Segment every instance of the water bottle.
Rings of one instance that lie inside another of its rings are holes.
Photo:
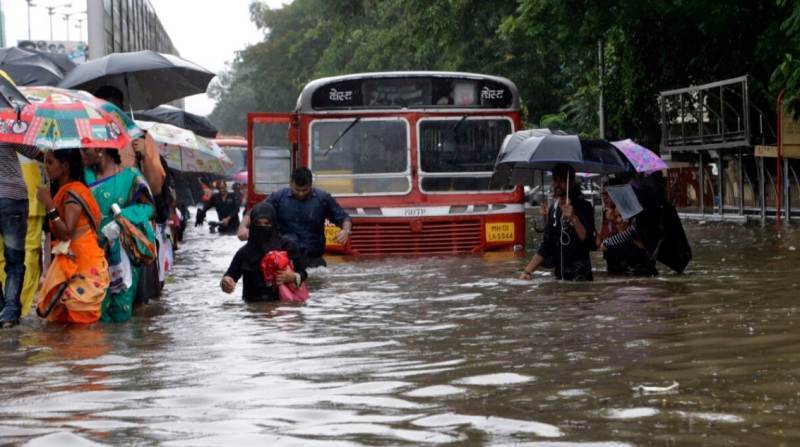
[[[114,219],[102,228],[101,233],[109,240],[114,240],[119,238],[121,231],[120,225]],[[114,203],[110,207],[112,212],[115,217],[121,213],[121,209],[118,204]]]

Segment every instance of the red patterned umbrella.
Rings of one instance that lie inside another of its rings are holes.
[[[10,143],[32,145],[51,150],[66,148],[114,148],[119,149],[130,143],[131,139],[141,135],[141,130],[118,108],[85,92],[67,90],[51,87],[24,87],[19,90],[24,94],[30,103],[17,110],[8,108],[0,110],[0,141]]]

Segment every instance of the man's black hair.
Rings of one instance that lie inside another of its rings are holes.
[[[304,167],[300,167],[295,169],[292,173],[291,178],[292,183],[299,187],[303,187],[311,185],[312,181],[312,173],[308,168]]]
[[[123,92],[119,89],[113,86],[108,85],[104,85],[95,90],[94,95],[99,98],[106,100],[120,107],[124,104],[124,96]]]

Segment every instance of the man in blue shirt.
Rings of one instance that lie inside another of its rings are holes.
[[[312,187],[312,172],[307,168],[301,167],[294,170],[291,177],[290,187],[274,192],[265,200],[276,209],[279,232],[284,236],[292,240],[300,247],[307,259],[307,267],[326,266],[323,256],[325,249],[325,219],[331,221],[342,229],[334,238],[336,243],[344,245],[349,238],[352,228],[351,218],[341,207],[331,195],[323,190]],[[250,217],[246,214],[242,221],[239,231],[239,239],[248,240]]]

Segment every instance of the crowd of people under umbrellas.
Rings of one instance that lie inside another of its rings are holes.
[[[62,72],[45,63],[33,62],[18,49],[2,49],[0,91],[2,122],[0,129],[0,233],[3,237],[3,289],[0,293],[0,327],[12,327],[34,305],[38,315],[51,321],[86,323],[97,321],[121,322],[129,319],[135,302],[145,302],[160,295],[166,273],[171,265],[171,252],[183,221],[177,207],[172,171],[153,144],[145,144],[144,134],[122,109],[148,108],[193,94],[204,92],[214,74],[178,57],[151,52],[115,54],[74,67],[63,80]],[[54,82],[72,82],[76,90],[52,87]],[[42,229],[51,243],[42,251]],[[15,77],[25,84],[17,89]],[[43,163],[43,173],[37,162]]]
[[[14,327],[31,306],[39,316],[50,321],[68,323],[123,322],[131,318],[134,306],[159,296],[172,261],[172,249],[177,248],[198,189],[204,190],[195,224],[202,225],[207,211],[215,207],[220,220],[212,223],[212,231],[238,235],[248,242],[238,251],[219,286],[231,293],[240,277],[244,279],[243,298],[247,300],[307,299],[305,266],[324,265],[324,220],[333,221],[343,229],[335,238],[345,244],[351,228],[350,218],[328,193],[311,187],[311,172],[302,167],[292,174],[291,188],[271,194],[270,200],[256,206],[240,225],[241,191],[228,192],[225,182],[194,175],[175,182],[175,173],[156,144],[151,126],[149,135],[122,110],[146,107],[204,91],[213,74],[177,57],[150,52],[112,54],[76,67],[59,83],[82,90],[37,86],[16,88],[13,78],[1,70],[0,91],[0,231],[3,237],[4,290],[0,291],[0,327]],[[42,229],[48,236],[48,245],[42,248]],[[24,78],[30,84],[41,78],[35,75]],[[173,86],[169,81],[172,72],[178,73]],[[278,226],[291,231],[278,233]],[[43,163],[44,176],[36,162]],[[272,284],[265,281],[269,272]],[[179,156],[181,168],[185,157]]]
[[[593,278],[590,251],[600,250],[606,263],[606,271],[610,274],[641,276],[653,276],[658,274],[656,261],[660,261],[676,271],[682,272],[691,258],[691,250],[675,210],[665,199],[656,177],[636,177],[624,174],[616,174],[607,179],[602,192],[603,211],[599,228],[595,225],[594,205],[584,197],[578,184],[575,169],[565,163],[553,168],[551,188],[553,199],[552,205],[540,204],[539,214],[544,223],[541,241],[534,256],[523,269],[519,279],[531,279],[534,272],[543,267],[553,268],[558,279],[590,282]]]
[[[656,261],[659,261],[678,273],[683,272],[693,255],[675,208],[668,202],[660,173],[667,165],[651,151],[628,140],[611,143],[601,140],[584,140],[577,136],[551,132],[545,128],[515,132],[506,138],[496,165],[493,181],[503,183],[534,183],[535,173],[540,174],[539,186],[544,186],[544,172],[549,171],[552,176],[551,187],[553,202],[549,207],[542,201],[539,214],[544,222],[541,241],[532,259],[524,267],[519,279],[529,279],[542,267],[553,268],[558,279],[590,282],[593,278],[590,251],[602,250],[608,273],[643,276],[657,275]],[[576,181],[581,170],[585,174],[603,175],[601,226],[595,226],[594,205],[582,196],[582,191]]]
[[[173,177],[163,158],[146,150],[142,137],[130,141],[134,162],[123,164],[123,152],[117,147],[76,147],[42,151],[34,144],[6,143],[0,145],[0,165],[3,171],[0,179],[1,229],[4,239],[5,285],[0,316],[0,325],[7,327],[15,325],[37,295],[36,312],[47,320],[81,323],[98,321],[121,322],[129,319],[135,302],[144,302],[159,297],[184,223],[175,201]],[[43,228],[52,242],[52,251],[46,248],[45,255],[50,261],[40,280],[41,265],[39,260]],[[36,168],[23,170],[16,152],[43,163],[45,176]],[[119,92],[111,87],[95,92],[112,103],[119,102]],[[42,185],[41,177],[50,182]]]
[[[180,193],[187,185],[176,185],[166,159],[151,145],[146,144],[142,133],[122,110],[149,103],[142,98],[164,102],[204,90],[213,75],[181,62],[181,88],[172,89],[167,97],[154,94],[153,89],[163,91],[166,85],[148,86],[133,79],[134,68],[118,61],[118,72],[89,79],[73,80],[96,95],[72,91],[43,91],[74,100],[69,106],[49,99],[32,106],[11,84],[10,76],[0,83],[0,96],[6,102],[0,132],[0,230],[4,238],[5,281],[0,302],[0,327],[17,325],[24,306],[29,307],[36,293],[36,314],[51,321],[79,323],[128,321],[135,303],[159,297],[171,260],[171,252],[183,234],[192,194]],[[529,280],[538,268],[552,267],[558,279],[592,280],[590,250],[602,249],[610,273],[655,275],[657,259],[680,273],[692,256],[675,211],[645,177],[633,178],[637,170],[606,143],[587,143],[574,136],[560,136],[538,131],[515,132],[504,147],[495,170],[511,183],[521,183],[519,176],[530,178],[530,170],[551,170],[554,204],[540,209],[545,228],[537,251],[519,277]],[[328,193],[312,187],[312,173],[304,167],[292,172],[290,187],[272,194],[239,222],[241,191],[228,192],[224,182],[211,183],[217,189],[197,212],[196,223],[202,225],[207,209],[216,208],[220,220],[211,227],[221,233],[236,233],[247,243],[237,252],[219,285],[230,294],[240,278],[244,278],[243,299],[248,300],[305,299],[301,288],[307,277],[306,267],[324,265],[324,222],[328,220],[342,228],[336,241],[345,244],[353,228],[349,217]],[[593,205],[581,198],[576,182],[576,168],[611,175],[603,194],[604,211],[600,231],[595,230]],[[42,162],[50,184],[36,187],[37,181],[25,183],[17,153]],[[38,264],[42,227],[49,233],[52,244],[44,253],[53,256],[42,276]],[[186,90],[186,70],[200,71],[198,87]],[[103,66],[114,67],[110,58],[138,59],[142,54],[110,55]],[[66,124],[56,120],[61,105],[68,110]],[[74,119],[88,108],[93,110],[80,121]],[[33,196],[42,207],[28,207]],[[125,84],[125,93],[115,85]]]

